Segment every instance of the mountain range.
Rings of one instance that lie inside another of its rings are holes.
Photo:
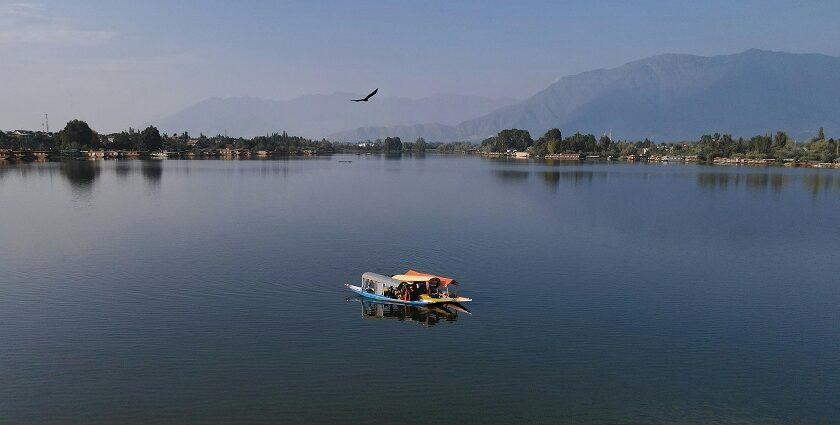
[[[329,134],[366,125],[388,126],[411,122],[438,122],[444,125],[454,125],[464,120],[485,114],[504,106],[514,103],[513,99],[445,94],[416,99],[388,96],[383,96],[381,92],[369,102],[357,103],[348,100],[361,97],[368,93],[350,93],[338,92],[327,95],[307,95],[289,100],[273,100],[248,97],[224,98],[210,98],[188,107],[168,117],[152,122],[163,132],[215,135],[225,133],[236,136],[250,137],[285,131],[290,134],[319,139]]]
[[[558,127],[565,135],[579,131],[598,135],[610,133],[617,139],[635,139],[650,138],[656,141],[692,140],[703,134],[717,132],[745,136],[784,130],[799,140],[814,135],[820,126],[830,135],[840,133],[840,58],[819,54],[799,54],[752,49],[741,53],[708,57],[684,54],[665,54],[634,61],[615,68],[595,70],[563,77],[543,90],[522,101],[458,95],[441,95],[418,99],[383,96],[382,91],[369,102],[357,103],[347,101],[366,93],[335,93],[331,95],[309,95],[284,101],[249,98],[210,98],[154,123],[163,131],[217,134],[227,130],[228,134],[247,137],[281,131],[313,138],[325,137],[334,141],[357,141],[397,136],[407,141],[422,137],[429,141],[481,140],[507,128],[527,129],[535,139],[551,128]]]
[[[526,129],[536,138],[551,128],[558,127],[567,135],[577,131],[597,134],[611,133],[614,138],[639,139],[647,137],[657,141],[697,139],[702,134],[716,132],[745,136],[782,130],[800,139],[814,135],[821,126],[830,134],[840,133],[840,58],[818,54],[796,54],[752,49],[738,54],[707,57],[683,54],[664,54],[628,63],[617,68],[596,70],[565,77],[527,99],[453,126],[438,123],[375,127],[369,126],[330,135],[331,140],[350,141],[396,136],[409,140],[422,136],[428,140],[480,140],[506,128]]]

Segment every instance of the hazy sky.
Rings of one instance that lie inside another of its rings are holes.
[[[249,96],[284,100],[308,93],[363,92],[379,86],[381,95],[416,97],[445,93],[525,98],[563,76],[595,68],[610,67],[651,55],[673,52],[706,55],[734,53],[751,48],[840,55],[840,1],[689,1],[564,2],[560,1],[303,1],[299,2],[123,1],[56,1],[0,2],[0,129],[40,129],[44,113],[49,113],[51,129],[58,129],[69,119],[80,117],[102,132],[137,126],[209,97]]]

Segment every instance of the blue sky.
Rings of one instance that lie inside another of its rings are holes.
[[[591,69],[617,66],[629,61],[661,53],[726,54],[756,48],[794,52],[816,52],[840,57],[840,1],[708,1],[704,2],[650,1],[591,2],[587,1],[316,1],[294,2],[244,1],[33,1],[0,2],[0,129],[40,127],[43,113],[50,113],[53,129],[74,117],[86,118],[96,130],[108,131],[142,124],[209,97],[250,96],[285,100],[308,93],[361,92],[380,86],[380,94],[409,97],[446,93],[522,98],[528,97],[561,77]]]

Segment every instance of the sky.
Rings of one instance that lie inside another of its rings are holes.
[[[52,130],[58,130],[70,119],[81,118],[101,133],[137,127],[210,97],[248,96],[271,99],[289,99],[306,94],[344,92],[365,93],[378,86],[382,95],[417,98],[446,93],[525,99],[562,77],[593,69],[615,67],[630,61],[662,53],[686,53],[707,56],[736,53],[752,48],[840,56],[840,1],[492,1],[227,1],[0,1],[0,129],[41,129],[46,113]]]

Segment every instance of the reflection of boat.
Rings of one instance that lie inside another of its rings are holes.
[[[457,291],[458,282],[453,279],[410,270],[403,274],[390,277],[368,272],[362,274],[362,286],[344,284],[347,288],[361,296],[383,302],[420,306],[441,303],[458,303],[472,301],[472,299],[458,296]]]
[[[428,326],[432,326],[441,321],[447,321],[451,322],[456,320],[459,312],[455,309],[450,309],[448,304],[434,304],[426,306],[420,306],[404,305],[374,301],[359,297],[354,299],[359,301],[362,306],[362,318],[369,319],[411,321],[416,322]]]

